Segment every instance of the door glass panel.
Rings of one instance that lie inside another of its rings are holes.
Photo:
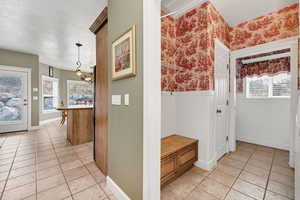
[[[1,77],[0,75],[0,123],[5,123],[21,121],[22,119],[22,110],[24,102],[23,98],[22,97],[22,77],[12,76],[5,76]]]

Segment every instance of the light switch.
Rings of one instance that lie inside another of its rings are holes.
[[[130,106],[129,105],[129,101],[130,95],[129,94],[125,94],[124,97],[124,105]]]
[[[38,100],[38,96],[33,96],[33,100]]]
[[[121,95],[112,95],[112,105],[121,105]]]

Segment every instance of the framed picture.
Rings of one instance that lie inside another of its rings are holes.
[[[116,80],[133,76],[137,75],[136,74],[136,62],[135,41],[135,26],[131,28],[125,33],[112,43],[112,80]]]

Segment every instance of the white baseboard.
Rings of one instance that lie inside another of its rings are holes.
[[[107,185],[108,187],[112,192],[116,198],[116,199],[121,200],[130,200],[130,199],[122,189],[108,176],[107,177]]]
[[[49,123],[60,120],[62,118],[60,117],[56,118],[46,120],[40,121],[40,125],[48,124]]]
[[[33,130],[37,130],[41,127],[39,126],[32,126],[28,128],[29,131]]]
[[[216,167],[217,163],[218,162],[214,159],[213,159],[209,161],[200,160],[194,163],[195,166],[207,171],[209,171]]]
[[[237,136],[237,140],[244,142],[249,143],[260,145],[268,147],[270,147],[283,150],[289,151],[289,147],[285,146],[283,146],[275,144],[269,143],[264,141],[264,142],[259,141],[248,138],[244,138]]]

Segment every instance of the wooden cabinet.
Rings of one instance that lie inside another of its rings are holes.
[[[198,140],[176,135],[172,135],[166,138],[162,138],[161,143],[161,186],[171,181],[182,174],[194,165],[192,164],[198,160]]]

